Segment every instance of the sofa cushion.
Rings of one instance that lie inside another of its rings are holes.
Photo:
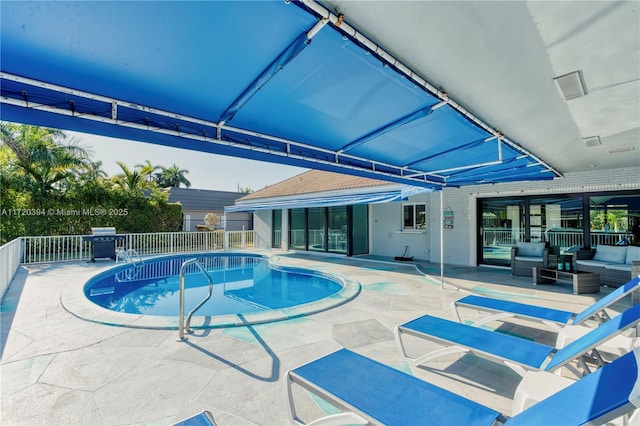
[[[626,259],[625,264],[631,265],[633,260],[634,261],[640,261],[640,246],[628,246],[627,249]]]
[[[609,263],[600,261],[592,260],[577,260],[576,263],[577,265],[581,265],[593,267],[598,267],[605,268],[605,266]]]
[[[595,260],[604,262],[609,263],[617,263],[621,264],[625,263],[626,258],[627,246],[614,246],[598,245],[596,248],[596,252],[593,258]]]
[[[631,265],[625,264],[607,264],[604,269],[609,270],[626,271],[630,273],[631,273]]]
[[[543,262],[544,258],[542,256],[538,257],[534,256],[515,256],[514,259],[518,261],[533,262]]]
[[[516,255],[526,257],[542,257],[544,253],[545,243],[518,242],[516,246],[517,248]]]

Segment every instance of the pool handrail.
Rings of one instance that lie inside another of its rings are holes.
[[[131,248],[127,249],[122,248],[117,251],[115,262],[116,261],[117,264],[122,254],[124,257],[124,259],[127,264],[131,264],[133,268],[126,271],[126,279],[129,281],[133,280],[137,275],[139,270],[144,266],[144,262],[141,256],[135,249]],[[136,256],[139,263],[134,260],[133,256]],[[121,281],[116,274],[116,280]]]
[[[136,256],[140,264],[144,264],[144,262],[141,256],[135,249],[131,248],[127,249],[122,248],[117,252],[116,257],[116,263],[118,263],[118,259],[119,261],[121,255],[124,255],[125,261],[128,263],[132,263],[137,266],[136,262],[133,258],[133,256]]]
[[[213,289],[213,280],[201,263],[200,263],[196,257],[183,262],[180,270],[179,287],[180,294],[179,295],[179,335],[176,341],[185,341],[189,339],[184,336],[185,330],[188,334],[193,332],[190,327],[191,318],[196,311],[209,300],[212,295]],[[204,274],[208,281],[209,287],[207,296],[190,311],[187,316],[186,323],[184,317],[184,302],[186,269],[189,264],[195,264],[202,273]]]

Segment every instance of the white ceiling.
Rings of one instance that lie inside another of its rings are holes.
[[[563,173],[636,166],[640,166],[640,1],[364,1],[322,1],[329,10],[345,14],[345,20],[431,83],[447,92],[449,96],[471,112]],[[553,78],[580,69],[588,91],[585,97],[565,101],[553,83]],[[598,135],[602,140],[601,146],[587,148],[581,138]],[[630,146],[634,151],[613,154],[608,151]]]

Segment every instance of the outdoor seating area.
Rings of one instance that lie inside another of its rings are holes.
[[[516,246],[511,248],[511,274],[519,276],[532,276],[532,267],[547,267],[549,260],[549,249],[544,242],[517,242]]]
[[[599,245],[594,248],[589,250],[579,250],[573,254],[573,260],[574,270],[595,273],[600,276],[600,284],[605,286],[618,287],[632,278],[632,269],[634,267],[640,271],[640,247],[636,246]]]
[[[436,278],[439,265],[426,262],[399,262],[376,258],[350,258],[293,253],[270,253],[278,263],[347,276],[361,283],[361,293],[349,303],[311,315],[273,323],[224,328],[196,329],[187,341],[176,342],[177,331],[160,327],[142,328],[85,321],[64,310],[59,294],[71,286],[81,285],[90,277],[111,267],[106,263],[76,262],[22,266],[3,302],[2,375],[1,401],[4,421],[13,424],[185,424],[248,425],[287,424],[293,419],[305,423],[328,416],[328,422],[404,424],[412,419],[430,419],[435,424],[505,421],[509,424],[526,424],[553,412],[541,407],[554,406],[579,394],[593,401],[562,414],[567,423],[591,421],[597,424],[634,411],[632,389],[636,389],[637,354],[628,346],[602,368],[591,358],[602,345],[609,344],[640,320],[640,305],[631,305],[629,294],[638,286],[639,277],[618,289],[595,294],[575,295],[568,286],[536,287],[528,277],[513,277],[508,269],[445,266],[445,283]],[[529,306],[554,313],[565,307],[564,322],[589,325],[589,331],[557,351],[557,330],[516,315],[477,326],[487,315],[467,308],[452,316],[451,303],[482,294],[486,299]],[[404,346],[412,350],[423,343],[443,355],[419,362],[429,362],[420,368],[398,350]],[[472,348],[464,355],[441,348],[444,341]],[[398,342],[400,333],[420,334],[418,342]],[[616,384],[612,398],[598,397],[612,379]],[[423,402],[425,398],[442,403],[439,409]],[[478,340],[487,342],[489,347],[474,347]],[[533,401],[543,401],[539,408],[529,408]],[[548,390],[566,389],[552,397]],[[467,337],[453,339],[449,333]],[[540,389],[540,380],[550,385]]]

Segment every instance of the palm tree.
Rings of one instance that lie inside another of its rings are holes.
[[[102,161],[90,161],[87,166],[83,173],[83,176],[85,180],[97,181],[105,178],[109,175],[102,169]]]
[[[141,165],[136,165],[133,170],[131,169],[120,160],[116,164],[120,167],[123,173],[116,176],[113,179],[115,183],[126,191],[131,194],[142,194],[144,190],[151,189],[155,186],[155,182],[149,179],[154,170],[154,166],[149,164]]]
[[[175,164],[168,168],[162,167],[160,173],[156,173],[156,179],[159,186],[164,188],[173,187],[180,187],[181,184],[184,184],[188,189],[191,185],[190,181],[184,176],[190,171],[183,169],[181,169]]]
[[[44,194],[60,188],[65,180],[73,177],[77,169],[86,167],[90,157],[86,149],[78,145],[78,139],[74,137],[67,139],[65,133],[59,130],[28,125],[24,125],[2,122],[0,126],[0,132],[2,143],[12,151],[15,157],[13,165],[25,179],[27,184],[36,193]]]

